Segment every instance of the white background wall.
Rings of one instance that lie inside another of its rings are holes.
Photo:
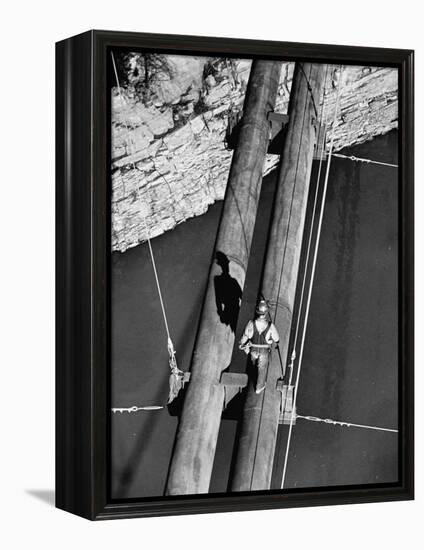
[[[417,213],[423,208],[423,172],[420,152],[424,149],[422,100],[424,96],[423,75],[424,31],[417,1],[304,1],[260,0],[256,3],[238,0],[191,1],[187,0],[135,1],[84,0],[19,2],[14,0],[2,3],[0,65],[1,211],[0,215],[1,255],[0,277],[1,345],[0,421],[1,425],[0,470],[1,543],[3,548],[69,549],[95,547],[100,549],[153,548],[226,548],[235,544],[248,548],[284,547],[337,549],[421,547],[423,536],[423,399],[422,348],[419,344],[422,339],[423,259],[424,215],[417,215],[417,331],[416,384],[419,398],[417,404],[417,497],[415,502],[393,503],[117,521],[91,523],[57,510],[30,492],[53,489],[54,483],[54,42],[91,28],[115,30],[207,35],[416,49],[417,97],[416,189]]]

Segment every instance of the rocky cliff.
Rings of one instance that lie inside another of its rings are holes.
[[[131,92],[131,87],[112,90],[112,248],[121,252],[145,240],[147,235],[153,237],[173,228],[188,218],[204,213],[213,202],[223,199],[232,155],[224,143],[229,115],[242,109],[250,68],[250,61],[178,56],[167,56],[167,74],[152,82],[147,100]],[[387,68],[349,67],[344,69],[339,112],[334,130],[335,150],[359,143],[397,127],[397,98],[398,78],[396,70]],[[330,70],[325,94],[323,115],[331,134],[340,71]],[[293,68],[293,63],[283,63],[276,112],[287,112]],[[263,173],[268,173],[280,159],[275,155],[268,155]]]

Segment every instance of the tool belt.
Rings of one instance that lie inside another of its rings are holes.
[[[250,343],[249,346],[253,348],[266,349],[270,350],[271,349],[271,345],[269,344],[254,344]]]

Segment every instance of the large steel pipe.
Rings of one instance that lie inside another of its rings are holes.
[[[280,335],[280,349],[283,360],[287,357],[303,233],[314,149],[318,128],[318,110],[327,66],[320,64],[296,63],[289,106],[289,122],[281,158],[270,234],[261,289],[262,295],[270,301],[272,318]],[[282,375],[278,356],[274,351],[269,364],[266,389],[262,394],[256,395],[252,382],[249,386],[244,411],[242,426],[232,484],[232,491],[264,490],[270,488],[280,411],[281,393],[277,388],[277,381]]]
[[[224,399],[224,390],[220,382],[221,373],[229,366],[235,337],[235,331],[250,250],[263,173],[263,166],[268,145],[270,129],[267,114],[274,109],[277,93],[281,66],[280,62],[254,61],[250,73],[237,147],[234,151],[215,250],[215,256],[210,270],[205,298],[191,365],[191,377],[184,404],[168,478],[166,493],[172,495],[208,493]]]

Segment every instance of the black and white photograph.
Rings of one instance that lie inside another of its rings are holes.
[[[188,55],[112,47],[107,62],[109,115],[110,241],[110,494],[113,501],[184,495],[217,494],[396,485],[400,476],[399,398],[399,284],[399,69],[392,66],[337,64],[303,60]]]
[[[2,125],[1,306],[2,316],[1,468],[2,480],[0,547],[6,550],[126,550],[133,547],[151,550],[287,550],[415,550],[422,537],[424,479],[419,466],[424,460],[423,344],[424,276],[424,165],[418,152],[424,150],[424,75],[419,62],[424,54],[422,19],[416,0],[342,3],[336,0],[250,3],[240,0],[139,2],[23,0],[5,5],[2,14]]]

